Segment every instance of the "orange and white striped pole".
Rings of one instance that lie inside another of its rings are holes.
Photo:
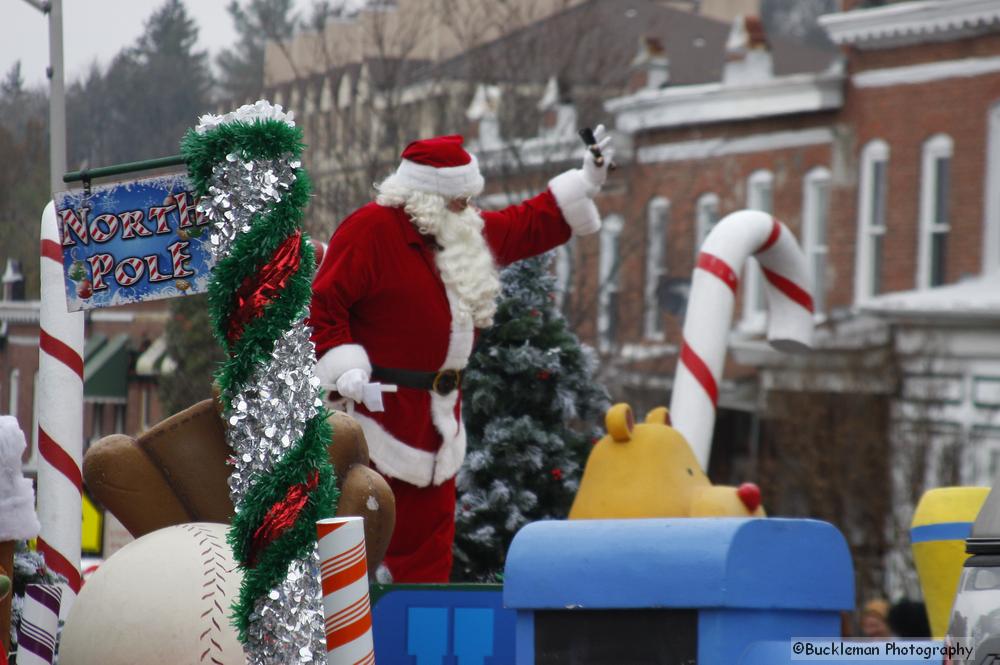
[[[80,589],[82,475],[81,470],[83,427],[83,372],[84,316],[82,312],[68,312],[63,271],[63,257],[54,204],[50,201],[41,217],[41,281],[38,389],[37,395],[39,464],[38,471],[38,512],[41,529],[37,542],[38,551],[43,555],[47,567],[64,576],[71,593],[63,592],[62,605],[68,607]]]
[[[375,665],[363,517],[327,518],[317,522],[318,546],[324,610],[328,665]]]
[[[753,256],[759,261],[765,278],[768,312],[768,342],[780,351],[797,351],[811,348],[813,331],[813,302],[806,258],[793,235],[784,224],[769,214],[759,211],[743,210],[726,215],[712,230],[702,245],[693,276],[683,331],[683,342],[671,394],[670,413],[673,425],[688,441],[702,468],[708,468],[719,390],[718,386],[724,366],[740,273],[748,259]]]

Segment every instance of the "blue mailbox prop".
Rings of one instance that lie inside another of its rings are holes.
[[[732,665],[750,645],[761,640],[786,641],[794,637],[840,636],[840,612],[854,607],[854,576],[849,550],[841,533],[829,523],[807,519],[682,518],[654,519],[551,521],[532,523],[518,532],[508,552],[504,586],[504,606],[516,611],[516,664],[521,665],[554,665],[559,663],[696,662],[700,665]]]

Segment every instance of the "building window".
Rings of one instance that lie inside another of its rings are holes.
[[[624,221],[619,215],[612,215],[604,220],[601,231],[600,243],[598,319],[597,323],[599,348],[603,352],[611,351],[617,331],[618,311],[618,296],[620,284],[620,239]]]
[[[113,411],[114,417],[114,433],[125,433],[126,411],[126,404],[116,404]]]
[[[93,403],[92,406],[91,432],[90,441],[92,443],[99,439],[103,436],[103,415],[104,413],[103,404],[99,403]]]
[[[39,389],[39,373],[36,369],[33,376],[32,396],[33,394],[32,411],[31,448],[28,454],[28,458],[25,463],[25,470],[37,471],[37,464],[36,453],[38,449],[38,421]]]
[[[858,207],[858,237],[855,276],[855,301],[865,300],[881,292],[881,277],[883,258],[883,248],[886,232],[888,169],[890,152],[888,144],[881,140],[874,140],[865,145],[861,152],[859,200]]]
[[[644,334],[647,339],[660,341],[664,338],[663,319],[659,303],[659,286],[666,271],[666,247],[670,202],[662,197],[656,197],[650,201],[647,207],[646,278],[644,293]]]
[[[19,386],[20,378],[20,370],[15,368],[10,371],[9,378],[9,382],[8,413],[16,418],[18,417]]]
[[[570,241],[562,245],[555,250],[555,256],[554,265],[556,281],[555,286],[556,287],[557,299],[560,308],[564,308],[566,304],[568,293],[571,289],[572,269],[573,237]]]
[[[983,260],[982,265],[984,273],[1000,269],[1000,102],[996,102],[989,111],[985,182],[984,226]]]
[[[719,197],[714,193],[704,193],[698,199],[696,205],[696,229],[695,256],[697,257],[705,240],[710,232],[719,221]]]
[[[816,167],[807,173],[804,180],[803,203],[803,243],[812,282],[815,313],[825,312],[825,295],[826,289],[825,276],[828,252],[827,236],[828,228],[829,199],[831,174],[826,167]]]
[[[141,392],[140,419],[140,431],[146,431],[152,425],[151,409],[152,393],[152,387],[148,385],[143,385]]]
[[[744,274],[742,327],[755,330],[763,330],[766,323],[764,296],[764,281],[762,272],[756,259],[752,257],[748,259]],[[769,214],[773,214],[773,174],[766,170],[759,170],[752,173],[747,180],[747,200],[746,205],[748,209],[761,211]]]
[[[949,136],[938,134],[925,141],[923,148],[921,179],[920,232],[917,283],[918,289],[939,286],[946,282],[947,242],[950,229],[949,216],[949,199],[953,142]]]

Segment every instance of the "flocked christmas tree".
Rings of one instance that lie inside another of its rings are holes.
[[[486,582],[499,578],[512,537],[522,526],[535,520],[566,517],[577,488],[582,468],[608,404],[607,392],[594,380],[595,355],[577,340],[556,305],[555,279],[550,270],[552,254],[515,263],[501,273],[502,291],[494,325],[483,333],[463,378],[463,415],[468,435],[468,456],[458,476],[454,579]]]

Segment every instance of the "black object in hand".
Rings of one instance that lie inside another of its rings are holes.
[[[593,131],[590,127],[584,127],[577,132],[594,157],[595,164],[600,167],[603,166],[603,156],[601,151],[597,144],[596,138]]]

